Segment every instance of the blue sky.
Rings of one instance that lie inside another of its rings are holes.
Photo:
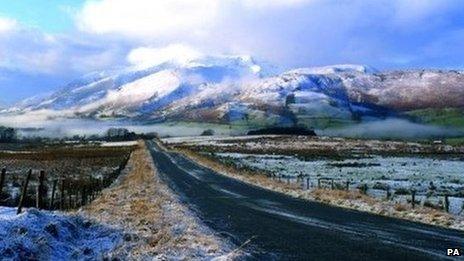
[[[23,98],[52,91],[79,76],[90,72],[118,67],[150,62],[142,59],[165,59],[171,55],[212,54],[248,54],[284,68],[325,65],[343,63],[366,64],[382,70],[410,68],[425,68],[462,69],[464,58],[464,1],[457,0],[220,0],[16,0],[0,0],[0,104],[11,104]]]
[[[45,0],[47,1],[39,0],[0,0],[0,17],[7,17],[15,19],[25,26],[34,27],[49,33],[57,33],[71,30],[74,26],[73,18],[71,19],[72,12],[78,10],[83,5],[84,1],[80,0]]]

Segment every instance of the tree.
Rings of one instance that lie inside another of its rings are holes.
[[[201,136],[210,136],[214,135],[214,130],[210,129],[206,129],[208,130],[204,130],[201,134]]]
[[[133,140],[137,138],[137,135],[134,133],[124,128],[109,128],[106,134],[107,141],[118,141],[129,140]]]
[[[16,140],[17,138],[17,132],[14,128],[4,127],[0,126],[0,142],[12,142]]]
[[[286,96],[286,100],[285,104],[287,108],[290,104],[294,104],[295,102],[295,94],[293,93],[291,93]]]

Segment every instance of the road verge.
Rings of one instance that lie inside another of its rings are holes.
[[[231,166],[227,166],[218,161],[210,158],[195,151],[183,148],[170,148],[171,150],[179,153],[203,166],[211,169],[220,174],[237,179],[250,184],[298,198],[320,202],[340,207],[362,211],[385,216],[409,220],[417,222],[461,230],[464,230],[464,218],[452,215],[429,207],[419,206],[413,208],[409,205],[403,204],[397,204],[384,200],[373,198],[356,191],[333,190],[325,189],[304,190],[299,186],[295,184],[289,184],[268,178],[265,174],[259,172],[239,170]]]
[[[114,185],[104,190],[101,196],[80,211],[84,215],[99,222],[121,229],[125,232],[124,237],[124,243],[111,255],[133,260],[172,259],[178,260],[189,259],[211,259],[216,258],[227,259],[232,258],[237,254],[232,250],[232,246],[216,235],[199,220],[160,179],[149,153],[144,142],[139,140],[137,149],[133,152],[126,169]]]

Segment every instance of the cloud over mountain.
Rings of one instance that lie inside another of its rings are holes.
[[[39,26],[26,25],[20,17],[0,15],[0,88],[12,88],[18,86],[35,94],[54,87],[81,74],[137,63],[146,66],[153,65],[179,52],[184,58],[196,52],[208,54],[228,54],[247,53],[285,68],[303,67],[345,63],[368,64],[381,69],[426,68],[462,68],[464,53],[460,45],[464,37],[464,2],[456,0],[430,1],[404,0],[354,1],[318,0],[226,0],[222,1],[210,0],[91,0],[82,0],[82,4],[69,8],[63,7],[67,18],[74,22],[74,27],[58,32],[48,32]],[[9,97],[23,98],[19,93]],[[57,5],[48,1],[42,5]]]

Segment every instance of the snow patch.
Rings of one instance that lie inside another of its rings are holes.
[[[339,65],[335,65],[319,67],[302,68],[293,70],[287,73],[309,74],[326,74],[349,73],[373,73],[377,71],[374,69],[364,65],[346,64],[343,64]]]
[[[29,259],[38,260],[91,260],[100,259],[118,246],[122,241],[122,235],[120,231],[87,221],[81,217],[61,214],[57,212],[40,211],[36,209],[29,209],[19,215],[16,215],[16,208],[0,207],[0,255],[2,259],[21,260]]]
[[[100,146],[103,147],[118,147],[131,146],[135,146],[139,143],[136,141],[123,141],[121,142],[102,142]]]

